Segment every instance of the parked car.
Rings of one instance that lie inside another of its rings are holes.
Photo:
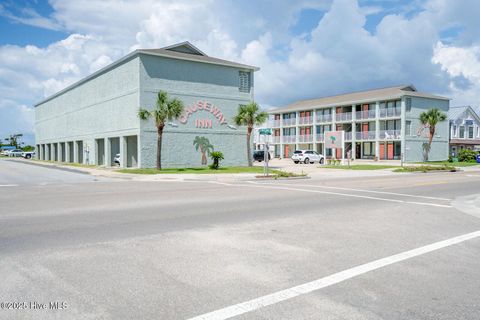
[[[15,149],[8,151],[7,156],[12,157],[18,157],[22,156],[23,150],[19,149]]]
[[[265,157],[264,150],[255,150],[253,154],[253,160],[259,162],[264,161]],[[268,153],[268,160],[272,159],[271,158],[270,153]]]
[[[293,154],[291,158],[292,158],[293,162],[297,164],[301,162],[305,163],[305,164],[318,162],[319,164],[323,164],[324,162],[324,156],[320,154],[313,150],[295,150]]]
[[[26,159],[30,159],[35,156],[35,151],[25,151],[23,152],[22,152],[21,156]]]
[[[114,158],[114,163],[119,165],[120,167],[120,154],[116,154]]]

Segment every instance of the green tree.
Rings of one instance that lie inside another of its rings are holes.
[[[150,118],[150,117],[154,119],[157,130],[157,151],[156,168],[160,170],[161,168],[161,155],[162,143],[163,131],[167,121],[171,121],[180,117],[183,112],[184,108],[183,102],[176,98],[170,100],[167,93],[163,91],[159,91],[157,97],[156,105],[152,110],[148,110],[143,108],[139,108],[138,115],[141,120],[146,120]]]
[[[447,119],[447,115],[437,108],[433,108],[421,113],[419,117],[420,122],[423,126],[422,130],[426,128],[428,131],[428,142],[423,144],[424,154],[424,161],[428,161],[429,153],[431,149],[431,145],[436,131],[436,127],[439,122],[443,122]]]
[[[196,151],[200,150],[202,156],[201,159],[201,164],[203,165],[207,165],[207,154],[210,155],[210,154],[214,149],[214,148],[206,137],[200,136],[196,136],[193,142],[193,146],[194,144]]]
[[[250,102],[249,104],[245,105],[241,105],[238,109],[237,115],[233,118],[236,125],[241,126],[247,126],[247,151],[248,167],[253,165],[251,149],[251,136],[253,129],[255,125],[259,125],[263,123],[267,120],[268,116],[266,112],[260,110],[260,108],[258,104],[254,102]]]
[[[465,149],[461,150],[460,149],[458,156],[458,160],[461,162],[475,162],[477,153],[473,150]]]
[[[217,170],[219,167],[220,160],[223,160],[224,158],[224,156],[222,152],[218,151],[214,151],[210,153],[210,157],[212,158],[213,162],[213,163],[211,166],[211,168]]]
[[[23,138],[23,134],[13,134],[6,138],[5,137],[5,141],[6,141],[10,144],[8,145],[15,146],[17,148],[19,148],[19,140],[22,136]]]

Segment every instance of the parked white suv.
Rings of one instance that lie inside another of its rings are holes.
[[[319,164],[323,164],[324,162],[324,156],[320,154],[313,150],[295,150],[291,158],[294,162],[294,163],[298,164],[300,162],[306,163],[305,164],[318,162]]]

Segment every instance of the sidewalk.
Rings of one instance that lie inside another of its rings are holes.
[[[69,165],[68,164],[47,162],[35,160],[28,160],[17,158],[8,160],[18,161],[27,164],[47,167],[87,174],[100,177],[137,181],[240,181],[253,180],[259,173],[243,173],[231,174],[227,173],[211,174],[136,174],[122,173],[115,171],[119,168],[94,167]]]

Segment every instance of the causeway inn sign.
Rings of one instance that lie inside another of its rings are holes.
[[[199,101],[191,106],[186,108],[183,115],[179,119],[179,123],[186,124],[191,116],[197,112],[202,111],[208,112],[213,115],[220,125],[227,125],[228,123],[224,115],[220,109],[216,106],[209,102],[203,101]],[[195,119],[195,128],[212,128],[212,119]]]

